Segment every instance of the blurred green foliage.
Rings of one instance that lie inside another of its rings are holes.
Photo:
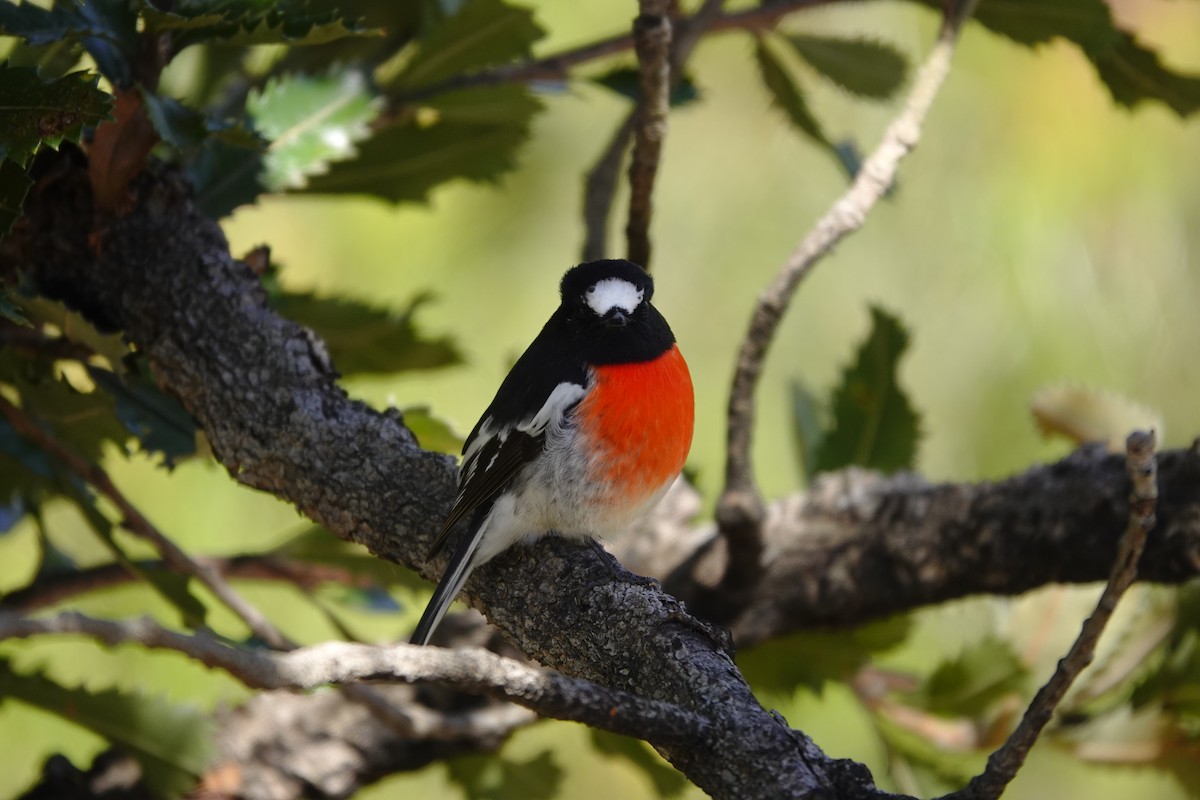
[[[555,281],[579,252],[579,179],[606,145],[634,90],[628,54],[581,67],[575,83],[471,84],[483,71],[627,30],[632,8],[547,0],[530,9],[498,0],[396,4],[354,0],[341,13],[322,3],[187,0],[165,10],[147,0],[59,0],[48,7],[0,2],[9,65],[0,67],[0,235],[18,218],[33,153],[79,137],[111,116],[110,89],[133,85],[141,37],[172,31],[171,61],[157,86],[140,86],[138,96],[164,155],[187,169],[205,211],[224,220],[235,253],[269,242],[279,267],[260,270],[274,308],[319,333],[351,393],[378,406],[398,406],[424,446],[451,453],[556,300]],[[1117,16],[1102,0],[982,0],[917,152],[888,201],[802,287],[767,365],[755,438],[760,477],[771,496],[793,491],[815,472],[855,464],[890,470],[914,467],[933,479],[984,480],[1066,452],[1064,443],[1040,441],[1025,409],[1039,388],[1064,381],[1113,390],[1158,410],[1176,446],[1196,435],[1200,373],[1187,369],[1199,340],[1200,248],[1200,75],[1200,4],[1123,3]],[[849,4],[797,13],[777,32],[716,34],[701,45],[676,98],[656,202],[657,299],[691,363],[699,398],[692,466],[711,499],[721,459],[723,409],[730,367],[754,297],[809,224],[843,188],[887,120],[938,23],[934,13],[906,4]],[[77,454],[100,463],[149,517],[192,553],[272,557],[331,569],[313,589],[249,583],[241,588],[298,641],[395,639],[423,605],[421,581],[314,527],[296,533],[295,513],[268,497],[239,489],[207,459],[191,420],[123,343],[15,284],[0,295],[0,382],[4,396]],[[746,652],[739,661],[761,697],[833,754],[868,762],[883,785],[927,796],[969,778],[1073,633],[1089,590],[1050,589],[1013,601],[971,600],[846,632],[808,632]],[[1196,587],[1144,594],[1067,707],[1055,748],[1039,748],[1007,797],[1186,797],[1200,792]],[[79,642],[5,642],[0,728],[24,731],[0,757],[5,795],[27,787],[47,753],[61,752],[83,765],[110,740],[122,740],[169,789],[202,768],[204,711],[246,696],[232,680],[176,658]],[[232,640],[245,639],[244,625],[182,577],[142,563],[152,553],[58,461],[0,422],[0,593],[45,577],[118,560],[140,581],[72,599],[71,606],[104,617],[152,613],[166,624],[206,624]],[[530,797],[699,796],[642,744],[548,722],[514,736],[498,757],[471,757],[390,779],[362,796]],[[897,683],[881,697],[864,688],[873,679]],[[61,341],[85,345],[88,354],[56,352]],[[168,759],[154,746],[183,742]]]

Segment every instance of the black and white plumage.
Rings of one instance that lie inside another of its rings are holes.
[[[600,379],[609,366],[650,364],[676,349],[670,327],[650,302],[654,283],[641,268],[629,262],[613,260],[580,265],[567,272],[561,284],[561,304],[503,381],[493,400],[465,442],[457,498],[432,548],[431,558],[445,548],[460,521],[469,520],[468,529],[457,543],[451,561],[410,641],[425,644],[472,570],[516,543],[553,532],[573,538],[615,534],[660,497],[675,476],[654,476],[644,489],[639,482],[614,488],[605,471],[614,458],[612,439],[600,427],[614,414],[602,412],[602,392],[628,391],[628,383]],[[691,385],[682,366],[687,396],[686,440],[673,472],[677,473],[691,438]]]

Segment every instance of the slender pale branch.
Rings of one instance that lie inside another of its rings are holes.
[[[704,740],[710,725],[705,717],[667,702],[658,701],[526,664],[479,648],[446,649],[402,644],[382,647],[333,641],[280,653],[233,647],[207,635],[189,635],[169,630],[150,620],[108,621],[70,612],[40,619],[0,611],[0,640],[58,634],[81,634],[111,645],[130,644],[178,652],[211,668],[220,668],[250,687],[261,689],[312,689],[330,684],[345,685],[359,681],[434,682],[462,691],[511,701],[546,717],[576,721],[611,732],[646,738],[662,744],[684,745]]]
[[[761,292],[738,356],[728,404],[727,453],[724,490],[718,502],[717,519],[728,543],[729,559],[724,585],[732,591],[749,585],[759,572],[762,547],[760,529],[765,511],[757,487],[752,461],[752,437],[755,415],[755,393],[765,357],[796,289],[820,259],[848,235],[861,228],[870,210],[890,187],[902,160],[919,142],[923,122],[947,74],[963,26],[974,5],[973,0],[964,0],[946,17],[939,36],[919,72],[903,109],[887,128],[881,141],[865,162],[851,186],[816,223],[785,262],[774,281]]]
[[[630,201],[626,230],[628,259],[649,269],[651,254],[649,228],[652,211],[653,188],[668,127],[669,93],[671,78],[671,58],[672,24],[668,14],[669,0],[640,0],[640,14],[635,20],[633,38],[639,66],[639,93],[635,116],[633,153],[629,169]]]
[[[1150,530],[1154,527],[1158,492],[1155,432],[1136,431],[1128,436],[1126,450],[1127,471],[1132,485],[1129,520],[1108,580],[1094,611],[1084,623],[1078,636],[1048,682],[1037,692],[1018,725],[1004,745],[989,757],[985,770],[960,791],[946,796],[945,800],[994,800],[999,797],[1023,765],[1028,754],[1074,680],[1093,660],[1096,645],[1120,599],[1136,578],[1138,565]]]

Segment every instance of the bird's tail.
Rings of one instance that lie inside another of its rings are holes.
[[[433,633],[475,566],[475,558],[486,525],[475,524],[469,535],[464,537],[455,551],[447,568],[436,588],[427,606],[410,639],[411,644],[423,645],[427,644]]]

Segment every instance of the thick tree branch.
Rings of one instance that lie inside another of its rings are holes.
[[[36,618],[0,611],[0,640],[58,634],[81,634],[113,646],[126,643],[179,652],[207,666],[228,672],[247,686],[260,689],[312,689],[329,684],[350,685],[360,681],[434,682],[465,692],[507,700],[530,709],[545,717],[576,721],[611,732],[656,740],[665,746],[688,747],[709,736],[709,721],[699,714],[676,706],[545,670],[478,648],[449,649],[402,644],[382,647],[334,641],[277,654],[227,645],[212,637],[183,634],[162,627],[150,619],[115,621],[97,619],[73,612]]]
[[[773,282],[760,294],[737,360],[728,403],[726,481],[717,505],[717,518],[729,552],[727,571],[717,598],[712,598],[705,606],[721,605],[754,583],[761,569],[763,548],[760,531],[765,511],[754,474],[752,455],[752,439],[755,416],[755,392],[764,361],[782,318],[798,286],[817,262],[842,240],[862,226],[868,213],[892,184],[902,159],[919,143],[922,124],[948,72],[961,30],[974,6],[976,0],[956,0],[949,5],[939,37],[919,71],[905,106],[886,130],[880,143],[866,160],[851,186],[816,223],[789,257]]]
[[[337,385],[318,338],[269,311],[262,287],[250,268],[233,260],[219,228],[194,208],[180,176],[153,167],[133,182],[129,215],[104,220],[97,231],[84,164],[63,163],[79,154],[50,154],[35,175],[46,178],[32,193],[22,220],[0,247],[0,270],[24,269],[42,290],[84,312],[97,324],[124,331],[148,357],[161,384],[180,398],[204,429],[217,457],[239,481],[294,502],[305,514],[384,557],[436,575],[445,563],[425,563],[424,555],[455,490],[453,460],[420,450],[395,411],[380,414],[348,399]],[[565,673],[707,716],[710,735],[684,748],[672,740],[650,741],[701,788],[718,797],[745,797],[748,786],[763,797],[816,797],[847,773],[857,786],[870,786],[855,772],[840,769],[809,742],[760,707],[726,653],[678,602],[624,573],[585,547],[552,539],[529,548],[514,548],[477,571],[467,585],[466,596],[538,661]]]

